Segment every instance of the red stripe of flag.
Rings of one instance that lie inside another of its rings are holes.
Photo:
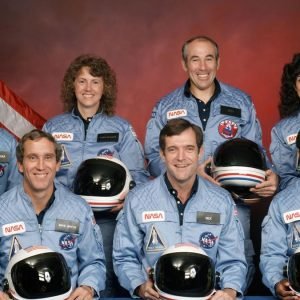
[[[5,128],[18,138],[20,138],[26,133],[35,128],[41,129],[43,125],[46,121],[43,117],[31,108],[23,99],[18,96],[10,89],[0,79],[0,126]]]

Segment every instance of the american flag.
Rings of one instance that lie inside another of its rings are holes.
[[[0,126],[6,129],[14,135],[18,140],[26,133],[30,131],[35,128],[41,129],[46,120],[29,106],[25,101],[14,93],[11,89],[7,87],[4,82],[0,80]]]

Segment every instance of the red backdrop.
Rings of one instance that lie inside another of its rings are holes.
[[[294,53],[300,50],[300,39],[299,22],[300,0],[265,0],[261,1],[245,0],[215,0],[211,1],[197,0],[66,0],[30,0],[22,1],[0,0],[0,34],[1,38],[0,51],[0,78],[39,113],[46,118],[62,113],[62,106],[59,99],[60,84],[66,68],[75,57],[83,53],[93,53],[103,56],[117,72],[119,91],[117,113],[130,121],[136,130],[140,140],[144,141],[145,127],[153,106],[160,97],[183,83],[186,77],[180,65],[180,53],[182,42],[194,35],[202,34],[209,35],[220,44],[221,66],[218,76],[219,79],[242,89],[252,95],[263,129],[264,144],[268,148],[270,140],[270,129],[279,119],[277,107],[279,99],[278,94],[283,64],[289,61]]]

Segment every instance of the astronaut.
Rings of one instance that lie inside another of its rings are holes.
[[[23,136],[16,150],[19,171],[23,174],[23,181],[0,197],[0,211],[5,212],[0,214],[0,284],[2,282],[9,259],[12,247],[16,248],[19,244],[14,241],[17,235],[21,246],[25,248],[34,245],[40,245],[45,246],[63,255],[71,271],[72,295],[67,299],[72,300],[77,298],[90,300],[94,298],[99,298],[99,292],[105,288],[105,260],[101,232],[95,221],[92,210],[86,201],[73,193],[53,179],[60,166],[61,148],[51,135],[39,130],[33,130]],[[0,300],[8,299],[6,293],[0,292]]]
[[[16,185],[21,181],[22,177],[18,170],[17,166],[16,157],[16,150],[17,142],[13,136],[9,132],[2,128],[0,128],[0,195],[12,187]]]
[[[227,191],[197,175],[198,162],[201,151],[203,136],[200,128],[183,119],[175,119],[169,121],[160,133],[160,155],[166,166],[166,172],[155,179],[130,191],[125,202],[124,211],[120,213],[114,238],[114,249],[113,254],[114,268],[121,285],[131,293],[144,299],[159,299],[159,294],[155,289],[147,271],[152,267],[163,252],[169,247],[178,243],[192,243],[202,247],[210,258],[215,262],[217,271],[221,274],[220,286],[212,298],[220,296],[226,299],[233,299],[242,294],[242,288],[245,283],[247,268],[244,252],[244,234],[240,223],[235,214],[235,204],[230,195]]]

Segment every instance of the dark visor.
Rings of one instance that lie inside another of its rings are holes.
[[[52,297],[66,293],[70,290],[71,284],[69,269],[62,255],[58,253],[45,253],[45,254],[33,256],[23,260],[14,265],[11,271],[12,282],[13,282],[16,292],[23,298],[32,299],[45,298]]]
[[[100,159],[88,159],[81,164],[77,172],[74,182],[74,192],[79,195],[90,196],[108,197],[118,195],[123,189],[126,182],[126,173],[125,169],[121,166],[112,161]]]
[[[174,253],[161,256],[158,261],[155,268],[155,281],[157,286],[161,291],[175,296],[186,297],[204,297],[209,295],[213,292],[215,285],[215,271],[213,262],[209,257],[199,254],[186,252]]]
[[[292,288],[294,290],[299,293],[300,293],[300,253],[296,253],[290,257],[288,264],[288,278],[290,285]]]

